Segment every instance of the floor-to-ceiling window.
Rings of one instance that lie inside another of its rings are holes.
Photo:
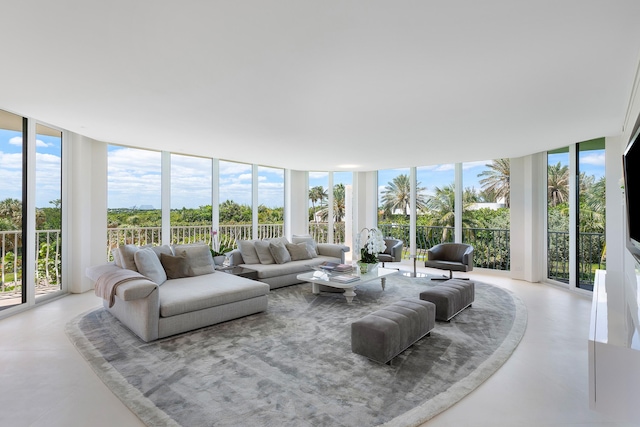
[[[569,224],[571,204],[569,194],[569,187],[570,175],[569,166],[570,158],[569,147],[547,152],[547,278],[554,280],[569,283],[570,273],[570,243]]]
[[[309,172],[309,204],[308,208],[309,212],[309,230],[311,234],[317,242],[324,243],[328,242],[327,215],[323,217],[323,213],[328,211],[329,189],[329,172]]]
[[[416,256],[421,260],[426,258],[426,251],[437,244],[444,242],[454,242],[455,212],[455,164],[441,164],[440,165],[422,166],[416,168],[417,192],[417,203],[418,207],[417,218],[416,245],[417,249]]]
[[[219,225],[221,233],[230,236],[234,240],[252,239],[252,185],[253,177],[251,164],[248,164],[219,160]]]
[[[574,144],[571,146],[547,152],[547,277],[552,280],[571,284],[582,289],[592,290],[596,269],[606,269],[605,220],[605,151],[604,138]]]
[[[405,248],[409,246],[410,211],[415,208],[411,204],[411,191],[410,172],[409,168],[403,168],[401,169],[395,169],[379,170],[377,173],[378,192],[377,190],[378,207],[377,218],[378,227],[382,232],[385,237],[393,237],[403,240]]]
[[[0,110],[0,179],[2,183],[0,187],[0,239],[1,249],[0,306],[0,310],[26,303],[26,289],[23,285],[23,265],[22,261],[24,228],[23,215],[24,172],[23,164],[25,157],[23,151],[23,143],[26,139],[23,127],[23,118],[14,114]]]
[[[577,143],[577,191],[578,201],[577,205],[578,210],[577,217],[578,223],[577,246],[577,286],[583,289],[592,290],[596,269],[606,269],[605,220],[606,215],[605,208],[605,142],[603,138]]]
[[[108,149],[108,256],[111,260],[111,250],[123,244],[145,245],[149,244],[156,245],[161,244],[162,240],[161,230],[162,218],[161,199],[162,201],[161,173],[162,169],[161,152],[110,145]]]
[[[462,242],[474,246],[474,266],[500,270],[510,270],[510,213],[509,209],[510,195],[510,159],[500,159],[463,163],[462,168],[462,181],[464,190],[462,196]]]
[[[35,242],[36,264],[35,279],[36,293],[36,301],[44,298],[48,295],[56,294],[63,290],[62,271],[62,131],[40,124],[36,124],[35,190],[36,226]]]
[[[348,186],[352,186],[353,178],[353,172],[333,172],[333,216],[334,220],[333,227],[333,243],[339,243],[344,244],[346,240],[345,231],[347,208],[347,204],[352,202],[347,200],[347,194],[346,190]]]
[[[175,244],[199,242],[212,243],[212,207],[211,203],[212,197],[212,162],[211,158],[205,158],[175,154],[171,154],[171,204],[170,222],[171,228],[171,243]],[[219,246],[219,236],[217,244]]]
[[[284,235],[284,201],[285,197],[284,190],[284,169],[258,166],[258,212],[259,238],[266,238],[279,237]]]

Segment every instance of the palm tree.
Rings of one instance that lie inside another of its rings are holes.
[[[322,206],[322,202],[327,198],[327,193],[325,189],[321,186],[316,186],[311,188],[309,192],[309,198],[312,204],[312,209],[314,214],[314,218],[317,223],[317,221],[315,202],[320,202],[320,206]]]
[[[439,226],[443,226],[442,238],[442,242],[448,241],[449,234],[449,230],[455,227],[455,187],[453,183],[440,188],[436,186],[435,190],[435,194],[428,199],[427,204],[427,208],[434,213],[433,225]],[[470,205],[475,202],[475,193],[471,191],[465,191],[463,194],[463,215],[462,219],[463,227],[473,228],[475,224],[472,218],[466,214]]]
[[[333,195],[333,214],[335,222],[341,222],[345,215],[345,188],[344,184],[340,183],[335,185],[334,184]],[[328,217],[328,213],[329,209],[326,207],[318,211],[319,215],[323,221],[327,221]]]
[[[479,174],[478,177],[484,177],[479,181],[485,194],[493,194],[495,202],[502,198],[505,201],[506,207],[510,207],[510,162],[508,158],[503,158],[501,159],[493,160],[491,164],[487,164],[488,169]]]
[[[555,206],[568,201],[569,195],[569,169],[567,165],[563,165],[559,162],[555,165],[548,165],[547,189],[548,195],[548,200],[551,206]]]
[[[397,176],[390,181],[382,192],[381,201],[383,205],[384,215],[389,216],[397,210],[401,210],[407,217],[411,211],[410,201],[411,189],[409,176],[402,174]],[[426,190],[426,187],[420,187],[418,182],[416,190],[416,211],[423,210],[427,205],[426,197],[423,192]]]

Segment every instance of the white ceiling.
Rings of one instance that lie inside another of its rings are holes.
[[[638,63],[640,47],[640,0],[463,0],[453,1],[255,0],[201,1],[137,0],[2,1],[0,107],[103,141],[302,170],[367,170],[520,156],[621,132]]]

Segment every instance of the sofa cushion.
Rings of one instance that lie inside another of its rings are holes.
[[[269,293],[269,285],[256,281],[225,273],[217,273],[213,275],[204,275],[167,281],[162,287],[160,294],[160,317],[167,317],[231,303],[265,295]]]
[[[267,241],[255,241],[254,245],[257,255],[261,264],[274,264],[275,262],[270,250],[270,243]]]
[[[215,272],[215,265],[208,245],[204,244],[190,244],[188,245],[175,245],[174,250],[176,255],[180,255],[184,252],[186,255],[187,265],[187,276],[196,276],[213,273]]]
[[[287,243],[286,246],[287,249],[290,254],[292,262],[293,261],[311,259],[312,257],[309,251],[309,245],[305,242],[295,244],[293,243]]]
[[[257,254],[255,246],[255,240],[237,240],[238,248],[240,251],[245,264],[260,264],[260,260]]]
[[[181,278],[188,277],[187,270],[188,266],[186,258],[186,252],[182,251],[182,254],[177,256],[169,255],[162,253],[161,256],[161,263],[166,273],[168,279],[177,279]]]
[[[248,265],[244,264],[240,266],[256,271],[257,272],[259,280],[272,278],[280,276],[284,276],[290,274],[297,274],[307,272],[312,270],[311,266],[316,266],[326,261],[340,263],[340,260],[333,257],[326,257],[320,256],[316,258],[305,260],[293,261],[283,264],[261,265],[263,264],[253,265]]]
[[[284,264],[291,261],[291,257],[289,252],[286,247],[285,244],[280,241],[273,241],[269,243],[269,248],[272,255],[274,259],[277,264]]]
[[[137,269],[140,273],[159,285],[163,284],[167,280],[167,276],[163,266],[157,254],[153,251],[152,247],[138,250],[134,254],[134,258]]]

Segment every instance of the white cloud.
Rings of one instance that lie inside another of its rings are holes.
[[[309,178],[312,179],[328,179],[328,173],[326,172],[309,172]]]
[[[18,146],[22,146],[22,137],[20,136],[16,136],[9,139],[8,143],[12,145]],[[36,140],[36,147],[41,147],[41,148],[50,146],[50,145],[41,140],[37,139]]]
[[[241,174],[236,177],[237,180],[244,181],[252,181],[252,174],[250,173],[244,173],[246,174]]]
[[[605,153],[603,152],[599,152],[597,153],[591,153],[580,157],[580,162],[584,164],[587,164],[597,166],[604,166],[605,164]]]

